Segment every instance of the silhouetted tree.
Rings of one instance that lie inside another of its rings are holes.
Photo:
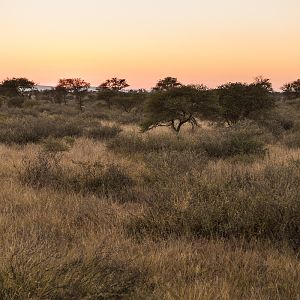
[[[117,96],[119,92],[126,88],[127,87],[129,87],[125,79],[112,78],[107,80],[103,83],[99,85],[97,89],[98,91],[98,97],[99,99],[103,99],[107,104],[110,110],[112,104],[111,102],[113,97]]]
[[[193,128],[198,125],[197,118],[208,120],[214,119],[218,113],[218,100],[215,94],[206,87],[202,85],[197,86],[186,86],[174,87],[164,91],[160,91],[152,92],[145,103],[145,109],[146,117],[142,125],[142,130],[145,131],[152,129],[159,126],[168,126],[178,133],[184,124],[189,123],[191,124]]]
[[[268,79],[256,79],[254,83],[249,84],[243,83],[229,83],[222,85],[218,88],[219,101],[221,108],[222,115],[226,122],[230,125],[242,119],[251,118],[251,115],[255,113],[256,115],[260,112],[268,110],[274,107],[275,101],[272,92],[272,87]]]
[[[297,80],[289,83],[287,83],[280,89],[283,91],[283,95],[287,98],[285,99],[291,99],[300,98],[300,79]]]
[[[1,93],[7,96],[12,97],[20,96],[23,97],[27,96],[27,97],[31,98],[31,95],[34,89],[35,84],[33,81],[29,80],[26,78],[12,78],[10,79],[8,78],[3,81],[2,82],[0,86]]]
[[[271,81],[269,80],[271,79],[265,78],[262,76],[256,76],[254,80],[254,84],[260,85],[262,87],[266,90],[271,93],[274,92]]]
[[[166,78],[159,80],[155,87],[152,89],[155,91],[166,91],[173,88],[180,87],[183,85],[179,82],[178,82],[177,78],[170,77],[166,77]]]
[[[86,93],[87,93],[90,86],[90,83],[85,82],[83,79],[79,78],[72,78],[70,79],[60,79],[58,85],[59,89],[64,89],[69,93],[73,94],[78,103],[80,111],[81,110],[83,110],[83,98]]]
[[[59,102],[64,102],[65,106],[67,104],[67,100],[68,90],[64,84],[65,83],[64,80],[59,80],[59,82],[57,86],[55,87],[54,92],[54,96],[58,101]]]

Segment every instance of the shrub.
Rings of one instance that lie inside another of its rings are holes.
[[[135,267],[129,259],[121,258],[120,250],[112,249],[104,244],[93,253],[84,254],[76,253],[75,255],[64,249],[60,249],[60,254],[54,249],[33,245],[28,245],[26,249],[22,248],[16,250],[7,263],[5,268],[1,268],[0,273],[0,296],[2,300],[15,299],[122,299],[130,297],[137,287],[144,284],[146,276],[144,272]]]
[[[86,136],[95,139],[100,140],[113,138],[119,134],[122,130],[119,126],[109,126],[99,125],[99,126],[91,128],[86,131]]]
[[[40,141],[48,137],[61,138],[67,136],[77,136],[81,134],[83,130],[80,125],[78,125],[74,122],[61,119],[41,118],[28,117],[26,118],[14,119],[3,122],[0,126],[0,142],[8,144],[14,144],[12,143],[20,144],[35,143]]]
[[[113,165],[104,166],[98,162],[94,163],[84,163],[80,162],[76,163],[77,169],[68,179],[67,185],[71,185],[71,189],[79,192],[88,193],[92,193],[98,195],[106,195],[113,194],[124,191],[128,187],[132,186],[133,182],[132,180],[122,168],[116,165],[112,164]]]
[[[300,133],[299,131],[295,131],[295,132],[290,133],[284,136],[283,141],[284,144],[289,148],[300,148]]]
[[[27,159],[23,160],[23,164],[21,169],[19,172],[19,179],[24,184],[39,188],[46,187],[50,187],[71,192],[74,191],[78,193],[89,194],[93,194],[99,196],[104,196],[108,197],[112,196],[117,198],[116,200],[121,201],[134,200],[130,199],[131,195],[129,190],[127,194],[128,188],[133,186],[133,181],[124,169],[114,164],[105,166],[97,162],[93,163],[73,162],[73,167],[67,167],[62,165],[61,161],[62,155],[59,150],[55,149],[55,151],[42,151],[33,159]]]
[[[39,105],[40,103],[38,101],[34,100],[27,100],[26,102],[25,100],[24,107],[27,108],[32,108]]]
[[[43,141],[43,151],[48,152],[56,153],[60,152],[64,152],[69,150],[72,143],[72,141],[69,142],[69,139],[63,140],[55,139],[51,137],[44,140]]]
[[[23,106],[25,101],[25,98],[23,97],[17,96],[19,97],[11,97],[7,99],[7,106],[10,107],[17,107],[19,108]]]
[[[185,236],[216,238],[241,238],[246,240],[259,239],[288,243],[294,248],[299,249],[300,245],[299,233],[300,229],[300,205],[299,201],[300,167],[299,161],[291,161],[288,165],[269,165],[259,172],[251,172],[244,169],[237,169],[227,170],[227,175],[222,173],[222,177],[216,176],[213,181],[206,173],[193,176],[189,174],[182,176],[174,182],[174,177],[167,181],[154,183],[150,192],[146,210],[141,214],[134,216],[125,223],[125,228],[129,234],[139,239],[146,237],[155,239],[168,238],[174,236]]]
[[[140,153],[159,152],[172,150],[182,151],[191,148],[191,142],[187,139],[180,137],[165,135],[152,135],[130,134],[128,135],[120,135],[115,138],[108,143],[108,148],[116,152],[125,153],[129,154],[132,153]]]
[[[206,139],[200,142],[207,155],[211,157],[222,158],[230,157],[238,155],[253,155],[264,156],[267,150],[264,142],[260,137],[263,133],[259,128],[251,127],[246,126],[242,125],[241,127],[227,128],[218,133],[214,133],[213,135],[209,135]]]
[[[39,188],[50,186],[57,188],[62,185],[61,178],[64,171],[60,164],[61,156],[56,152],[45,152],[41,151],[34,160],[28,159],[23,159],[23,168],[19,172],[19,178],[22,183],[28,185]]]

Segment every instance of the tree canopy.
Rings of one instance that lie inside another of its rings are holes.
[[[218,91],[219,98],[219,102],[221,107],[221,114],[228,124],[235,123],[241,119],[250,118],[252,113],[258,113],[269,109],[274,106],[274,98],[272,94],[272,87],[268,79],[257,78],[253,83],[249,84],[237,82],[238,83],[229,83],[219,86]]]
[[[13,97],[14,96],[20,96],[24,97],[27,96],[31,97],[30,96],[34,88],[35,84],[34,82],[26,78],[21,77],[19,78],[12,78],[10,79],[8,78],[1,82],[0,89],[2,93],[3,94],[7,96]]]
[[[166,78],[159,80],[155,87],[154,86],[153,90],[158,91],[166,91],[173,88],[180,87],[183,85],[176,79],[178,78],[170,77],[166,77]]]
[[[130,86],[126,81],[126,79],[119,79],[115,77],[111,79],[108,79],[97,87],[98,94],[98,98],[105,101],[109,108],[111,108],[112,102],[112,98],[119,96],[119,92],[126,88]]]
[[[73,94],[78,102],[80,110],[84,109],[83,108],[83,96],[88,90],[90,86],[90,83],[88,83],[82,79],[80,78],[71,78],[67,79],[60,79],[57,88],[59,88],[62,92],[62,88],[63,89],[69,93]]]
[[[300,98],[300,79],[298,79],[294,81],[289,83],[287,83],[280,89],[282,90],[284,95],[287,99],[291,99]]]
[[[217,99],[213,92],[209,91],[207,87],[202,85],[197,86],[186,86],[174,87],[164,91],[158,91],[152,92],[148,99],[146,100],[145,107],[146,118],[142,124],[142,130],[145,131],[152,129],[159,126],[167,126],[171,128],[176,132],[179,132],[183,124],[187,123],[191,124],[193,128],[198,125],[197,118],[204,119],[212,119],[216,117],[218,109]]]

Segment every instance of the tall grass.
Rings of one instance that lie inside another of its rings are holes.
[[[0,121],[0,161],[1,165],[0,198],[0,299],[227,299],[300,299],[299,233],[300,229],[300,150],[297,145],[298,121],[296,104],[282,104],[277,107],[278,113],[285,121],[278,132],[263,124],[241,123],[229,128],[220,127],[202,128],[192,133],[184,129],[181,134],[175,135],[167,131],[157,130],[147,134],[138,134],[135,126],[105,125],[103,119],[115,121],[119,111],[109,111],[92,103],[92,98],[82,115],[70,105],[51,105],[43,101],[32,108],[1,108]],[[125,123],[133,121],[134,114],[119,116]]]

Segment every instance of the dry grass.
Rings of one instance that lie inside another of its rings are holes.
[[[286,146],[284,137],[267,146],[268,150],[266,156],[241,154],[222,157],[211,157],[204,151],[202,142],[205,137],[221,134],[217,128],[202,129],[193,134],[188,127],[182,136],[176,137],[164,129],[140,136],[135,125],[121,125],[123,132],[110,141],[106,139],[83,136],[68,141],[70,147],[59,147],[64,135],[59,135],[57,140],[45,141],[35,144],[15,145],[0,144],[0,236],[0,299],[212,299],[300,299],[300,266],[299,255],[300,209],[299,205],[300,167],[300,148]],[[44,165],[36,159],[42,154],[58,158],[58,164],[37,172]],[[94,128],[99,121],[96,117],[88,122],[88,128]],[[72,109],[65,117],[74,120]],[[115,166],[119,175],[110,170],[109,166]],[[101,120],[102,124],[114,125]],[[93,114],[87,108],[86,114]]]

